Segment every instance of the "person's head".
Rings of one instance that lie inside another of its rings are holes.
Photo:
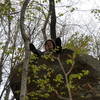
[[[45,51],[49,51],[55,49],[56,46],[54,41],[49,39],[49,40],[46,41],[44,45],[45,47]]]

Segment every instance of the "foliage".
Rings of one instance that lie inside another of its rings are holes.
[[[75,88],[75,84],[72,83],[74,83],[74,79],[78,79],[79,80],[88,75],[89,73],[89,71],[87,70],[82,70],[82,72],[75,74],[70,74],[69,76],[69,80],[70,88]]]
[[[29,99],[32,98],[32,100],[41,98],[49,98],[49,97],[51,93],[56,91],[60,91],[61,94],[63,94],[61,90],[64,89],[65,91],[64,87],[61,88],[58,87],[64,86],[64,80],[63,75],[58,73],[59,74],[55,74],[56,72],[56,70],[52,68],[51,67],[44,64],[42,65],[37,66],[37,65],[30,64],[30,72],[28,72],[32,74],[30,75],[32,76],[28,77],[28,82],[29,86],[33,86],[32,91],[28,93]],[[49,58],[52,62],[52,58],[50,55],[50,57],[46,55],[47,56],[42,57],[47,60],[49,60]],[[32,58],[30,59],[35,59],[36,62],[37,57],[36,60],[34,56],[32,57],[34,58],[30,57]],[[57,90],[58,88],[60,89],[58,90]],[[30,62],[33,63],[34,63],[34,62]]]
[[[44,98],[50,98],[52,94],[53,97],[52,93],[55,94],[57,90],[57,93],[58,91],[60,95],[64,97],[68,96],[66,84],[64,74],[62,73],[57,73],[57,70],[56,72],[55,68],[45,65],[47,64],[38,65],[37,60],[39,58],[34,55],[33,55],[29,58],[31,58],[29,72],[29,74],[31,74],[28,78],[28,85],[29,87],[27,88],[31,88],[30,87],[32,88],[28,90],[28,94],[27,95],[29,100],[32,99],[30,100],[35,100],[36,98],[36,100]],[[89,72],[88,70],[81,70],[80,72],[76,73],[74,73],[70,74],[68,80],[69,80],[69,84],[68,84],[72,92],[73,91],[75,90],[79,87],[75,85],[78,85],[73,81],[77,80],[77,83],[79,79],[80,80],[85,77],[88,76]],[[44,60],[45,59],[46,61],[50,60],[49,61],[51,60],[53,63],[55,60],[56,59],[52,60],[52,56],[50,54],[50,58],[49,56],[45,56]],[[74,63],[70,60],[72,59],[68,60],[67,64],[71,64],[70,65]],[[57,96],[56,94],[55,96]]]
[[[7,16],[9,20],[12,20],[13,16],[8,13],[10,13],[15,12],[15,8],[11,7],[12,6],[8,3],[2,4],[4,3],[0,3],[0,17]]]
[[[77,31],[76,33],[72,35],[65,46],[67,48],[69,48],[75,51],[76,54],[87,54],[89,51],[90,50],[89,45],[92,40],[92,38],[90,36],[78,33]]]
[[[22,0],[2,0],[6,2],[2,3],[0,3],[0,39],[1,37],[0,46],[0,53],[2,56],[2,51],[4,50],[4,46],[1,45],[6,41],[9,36],[10,38],[10,43],[5,52],[4,51],[3,64],[3,74],[6,75],[2,77],[8,76],[7,70],[11,68],[11,66],[9,66],[14,64],[13,63],[19,64],[18,63],[23,61],[24,55],[23,41],[20,35],[19,24],[20,12],[20,8],[22,5],[24,1]],[[50,73],[57,73],[57,70],[55,70],[51,68],[51,70],[47,70],[49,69],[48,66],[44,65],[39,66],[40,68],[39,70],[37,66],[31,68],[33,72],[33,79],[35,74],[35,77],[37,77],[35,81],[37,81],[38,87],[40,87],[41,90],[39,91],[30,92],[29,95],[33,95],[33,96],[35,100],[35,96],[44,97],[49,97],[49,95],[52,91],[56,91],[56,90],[63,96],[65,96],[66,92],[67,89],[64,87],[65,83],[64,79],[63,74],[58,73],[57,75],[53,74],[53,75]],[[25,26],[27,33],[30,34],[30,38],[31,37],[33,42],[35,43],[35,40],[40,42],[42,41],[43,43],[43,39],[41,37],[41,26],[43,26],[43,22],[45,21],[44,16],[44,15],[47,16],[48,11],[49,7],[47,6],[48,4],[48,0],[43,0],[37,1],[31,0],[31,1],[28,6],[27,9],[25,17],[25,22],[26,20]],[[91,41],[91,37],[85,35],[81,35],[81,34],[77,32],[69,39],[67,45],[66,43],[66,48],[69,48],[75,51],[76,54],[79,54],[88,53],[90,48],[89,49],[89,44]],[[63,26],[58,27],[58,26],[62,24],[63,21],[59,20],[60,18],[61,17],[65,15],[66,14],[62,11],[60,12],[59,13],[57,19],[57,29],[59,29]],[[77,8],[74,7],[76,6],[64,5],[67,7],[63,10],[66,10],[66,12],[69,12],[70,10],[70,14],[74,12]],[[95,16],[95,18],[100,19],[100,11],[99,9],[95,9],[91,11]],[[50,54],[51,55],[46,55],[45,54],[44,59],[49,60],[54,62],[55,61],[55,57],[54,57]],[[77,79],[77,80],[81,77],[82,80],[83,76],[80,76],[84,73],[82,71],[80,75],[78,72],[78,75],[74,74],[73,77],[77,77],[71,79],[72,82]],[[29,58],[31,59],[30,62],[31,63],[30,67],[33,63],[33,58],[35,61],[35,63],[37,63],[36,60],[39,58],[35,56],[37,55],[33,55]],[[73,62],[70,58],[69,60],[66,60],[67,64],[73,64]],[[46,73],[44,73],[45,79],[44,77],[40,77],[40,73],[46,71]],[[54,2],[59,4],[62,1],[60,0],[54,0],[56,1]],[[17,43],[16,40],[14,37],[18,32],[18,34]],[[48,91],[44,93],[41,91],[44,91],[46,88],[47,87]],[[48,34],[49,32],[49,28],[47,26],[46,30]],[[30,77],[28,78],[29,84],[31,84],[31,81]],[[53,86],[49,83],[53,81],[55,85]],[[8,47],[14,44],[15,42],[15,47]],[[7,65],[8,62],[12,63],[12,64],[11,64]],[[21,68],[17,71],[21,72]],[[74,88],[76,85],[77,84],[73,84]],[[70,18],[65,18],[69,20],[70,20]],[[71,19],[72,25],[73,23],[73,21]],[[51,75],[52,77],[55,77],[52,79],[51,79]],[[64,24],[69,24],[65,22]],[[66,30],[64,31],[68,31],[70,30]],[[50,84],[49,86],[46,84]],[[63,9],[60,7],[59,7],[59,8]],[[60,36],[58,34],[56,35]],[[44,68],[45,66],[46,68],[46,69]],[[6,74],[4,73],[5,71],[6,73]],[[61,90],[58,89],[63,89],[60,91]],[[65,91],[62,92],[62,91],[63,90]],[[58,31],[56,32],[59,33]],[[43,68],[43,70],[41,69],[42,68]],[[59,31],[61,31],[60,29]],[[8,60],[7,58],[8,56]],[[1,58],[0,60],[2,60]],[[51,80],[50,82],[50,78]],[[57,7],[58,9],[58,6]],[[49,27],[49,24],[48,25]],[[96,51],[95,52],[96,54]],[[70,82],[70,79],[69,80]]]
[[[54,61],[55,59],[55,58],[52,52],[48,53],[42,56],[44,59]]]
[[[33,91],[32,90],[29,94],[28,92],[28,95],[33,97],[33,99],[38,97],[42,98],[43,97],[47,98],[48,97],[50,92],[54,90],[53,89],[51,85],[50,86],[50,81],[49,77],[50,79],[52,72],[53,74],[53,70],[51,68],[47,68],[46,65],[42,65],[38,66],[33,65],[31,66],[32,76],[28,78],[28,84],[35,84],[33,85],[37,87],[34,87]],[[35,88],[37,90],[34,91]],[[41,77],[40,75],[41,72]]]

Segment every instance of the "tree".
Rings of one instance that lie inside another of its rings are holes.
[[[25,22],[22,22],[22,25],[24,25],[24,31],[26,39],[23,40],[22,36],[23,35],[19,34],[24,32],[20,32],[20,17],[21,9],[23,5],[23,0],[4,0],[0,1],[0,76],[2,79],[0,78],[0,80],[4,80],[3,81],[4,87],[2,91],[1,89],[0,99],[3,99],[7,89],[5,88],[10,85],[9,84],[10,74],[13,70],[15,66],[22,62],[25,58],[26,47],[25,44],[28,44],[25,41],[29,42],[30,40],[34,45],[35,43],[36,48],[37,48],[41,49],[41,45],[43,48],[43,43],[49,38],[55,39],[56,37],[56,35],[61,37],[63,46],[65,44],[66,44],[66,48],[69,48],[74,50],[76,51],[74,52],[79,54],[85,52],[83,53],[91,54],[89,47],[91,45],[90,41],[87,47],[86,44],[90,39],[90,37],[88,38],[83,39],[85,33],[88,34],[90,29],[90,32],[94,26],[90,27],[89,26],[89,30],[82,24],[76,21],[75,23],[73,19],[76,16],[73,16],[74,12],[75,11],[80,12],[78,11],[83,12],[78,9],[75,8],[76,5],[79,1],[76,4],[76,1],[67,1],[67,4],[59,5],[63,1],[59,0],[40,0],[36,1],[32,0],[28,4],[26,11],[25,9],[24,19],[21,20]],[[96,36],[95,38],[93,35],[93,37],[96,41],[96,46],[99,52],[99,43]],[[95,52],[92,52],[93,56],[96,55],[95,57],[98,58],[99,53],[96,54],[96,48],[93,49]],[[75,36],[77,32],[83,34],[83,35],[78,34],[76,37],[72,37]],[[99,10],[99,9],[94,10],[96,11],[96,12],[98,16]],[[64,10],[58,13],[58,11],[64,8]],[[89,23],[87,26],[92,25],[94,23]],[[80,19],[81,22],[83,20],[80,18],[76,18],[79,19]],[[60,9],[55,11],[55,8]],[[39,81],[42,78],[38,78]],[[84,13],[88,14],[85,11],[84,11]],[[61,76],[59,75],[58,75],[57,78]],[[93,32],[96,33],[97,31]],[[93,21],[94,20],[90,21],[93,22]],[[1,86],[3,86],[2,83]],[[98,18],[99,20],[99,15]],[[93,45],[94,47],[94,42]],[[59,97],[59,92],[58,95]],[[80,40],[80,44],[79,42]],[[84,45],[85,43],[85,47]]]
[[[24,41],[25,53],[25,57],[23,65],[22,74],[21,87],[20,96],[20,100],[25,100],[26,99],[27,87],[27,76],[28,72],[29,60],[30,53],[29,49],[29,45],[30,39],[29,41],[29,36],[27,36],[27,34],[25,32],[24,24],[25,14],[26,8],[30,0],[25,0],[22,7],[21,11],[20,20],[20,25],[22,37]]]
[[[55,5],[55,1],[53,0],[49,0],[49,12],[51,16],[50,30],[51,39],[55,40],[56,38],[56,18]]]

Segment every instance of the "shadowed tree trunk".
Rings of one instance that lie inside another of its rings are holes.
[[[56,38],[56,18],[55,5],[55,1],[53,0],[49,0],[49,12],[51,16],[50,30],[51,39],[55,40]]]

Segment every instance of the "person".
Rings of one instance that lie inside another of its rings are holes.
[[[61,41],[60,37],[59,37],[55,39],[55,41],[51,39],[47,40],[44,45],[45,49],[45,51],[43,52],[39,51],[41,50],[36,49],[34,45],[31,43],[29,44],[30,50],[31,51],[39,57],[44,54],[48,52],[56,52],[58,55],[62,50]]]
[[[52,40],[50,39],[46,41],[44,45],[45,49],[45,52],[53,51],[56,47],[55,42]]]

